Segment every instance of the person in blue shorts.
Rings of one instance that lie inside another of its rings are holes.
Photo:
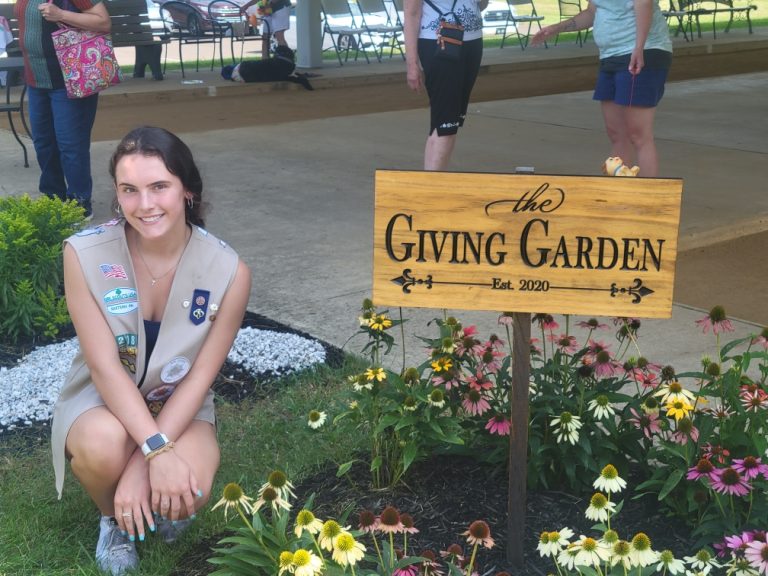
[[[532,44],[536,45],[559,33],[582,30],[593,27],[593,35],[600,53],[600,67],[593,99],[600,101],[606,128],[612,147],[611,156],[620,156],[628,166],[634,163],[640,167],[640,177],[654,177],[658,175],[658,159],[653,132],[655,110],[664,93],[665,84],[672,57],[672,46],[667,25],[656,0],[590,0],[588,7],[570,19],[542,28],[532,39]]]

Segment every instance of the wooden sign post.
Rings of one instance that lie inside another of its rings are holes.
[[[514,565],[522,565],[525,522],[526,467],[515,464],[526,461],[530,362],[530,312],[659,318],[671,317],[682,180],[538,175],[377,171],[375,178],[373,301],[376,305],[506,311],[514,312],[510,450],[508,539],[507,554]]]

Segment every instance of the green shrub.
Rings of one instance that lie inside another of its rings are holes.
[[[0,198],[0,342],[17,343],[21,340],[35,340],[41,337],[55,337],[60,328],[69,322],[64,296],[63,279],[62,242],[82,225],[85,211],[74,203],[43,197],[33,200],[28,196]]]

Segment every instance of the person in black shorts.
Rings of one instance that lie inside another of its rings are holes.
[[[446,170],[453,151],[458,130],[464,123],[470,97],[480,66],[483,51],[481,10],[487,5],[487,0],[405,0],[405,33],[407,76],[408,86],[417,93],[426,88],[430,104],[430,128],[425,148],[424,170]],[[464,26],[464,36],[458,61],[448,61],[436,57],[437,45],[437,30],[441,18]]]

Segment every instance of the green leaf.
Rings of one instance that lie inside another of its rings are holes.
[[[408,469],[416,457],[418,451],[416,443],[408,443],[405,448],[403,455],[403,467],[404,471]]]
[[[684,475],[684,470],[677,469],[672,472],[667,479],[664,484],[658,496],[658,501],[663,501],[666,497],[677,485],[682,479]]]
[[[354,459],[345,463],[344,463],[339,466],[336,475],[337,477],[341,477],[348,473],[352,466],[352,465],[358,460]]]

